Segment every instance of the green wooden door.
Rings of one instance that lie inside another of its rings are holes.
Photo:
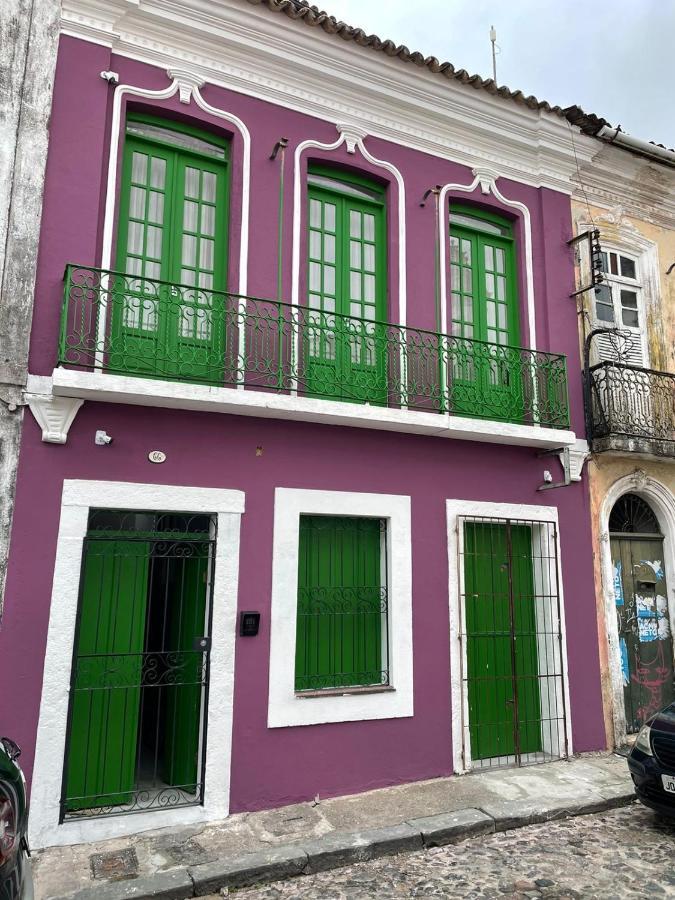
[[[448,375],[450,411],[465,415],[518,421],[524,414],[522,363],[517,347],[519,343],[517,284],[513,239],[510,224],[500,218],[461,208],[452,208],[450,215],[450,332],[453,338],[449,343]]]
[[[381,565],[382,523],[377,519],[319,516],[301,516],[300,524],[295,680],[296,691],[378,684],[383,683],[383,643],[386,639],[386,589],[383,590]]]
[[[532,534],[529,526],[488,522],[467,522],[464,526],[464,558],[467,678],[471,755],[474,760],[520,755],[541,750],[541,719],[538,677],[537,633],[532,556]]]
[[[70,727],[66,782],[65,809],[72,810],[123,804],[129,802],[135,783],[148,582],[149,545],[143,541],[107,540],[88,539],[84,556],[76,653],[74,662],[75,676],[71,697]]]
[[[381,324],[386,316],[386,245],[384,199],[382,193],[357,182],[341,182],[320,174],[310,174],[308,220],[308,306],[303,333],[305,378],[308,393],[342,400],[385,404],[387,392],[386,369],[386,330]]]
[[[170,678],[166,687],[166,703],[164,755],[164,780],[169,785],[183,787],[189,794],[197,791],[198,763],[200,740],[205,654],[197,648],[196,641],[207,634],[206,609],[206,585],[209,560],[207,556],[185,556],[174,561],[168,584],[167,621],[168,655],[175,665],[177,683],[172,685]]]
[[[223,148],[186,133],[132,123],[134,130],[126,136],[122,174],[117,261],[118,276],[113,281],[111,331],[107,364],[110,369],[140,375],[217,383],[222,381],[225,332],[225,298],[218,292],[226,290],[226,241],[227,175]],[[181,146],[172,146],[170,141],[181,142]]]

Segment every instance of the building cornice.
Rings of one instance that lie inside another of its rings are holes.
[[[270,15],[266,10],[230,0],[62,0],[62,33],[109,46],[113,52],[164,68],[183,68],[209,82],[326,120],[368,129],[369,134],[470,166],[489,165],[505,177],[536,186],[544,186],[570,194],[575,189],[570,178],[577,169],[569,124],[557,116],[490,95],[384,56],[364,54],[358,45],[340,43],[316,29],[300,29],[292,21]],[[586,163],[599,151],[594,141],[577,150],[580,163]]]
[[[675,227],[675,171],[671,168],[646,159],[618,148],[602,144],[594,138],[580,136],[575,139],[576,147],[584,147],[587,161],[580,165],[579,173],[575,173],[573,199],[580,203],[588,203],[611,210],[620,205],[625,215],[671,229]],[[596,152],[592,159],[588,160],[588,155],[594,148]]]

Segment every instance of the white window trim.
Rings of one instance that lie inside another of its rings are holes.
[[[413,716],[412,580],[411,533],[411,505],[409,496],[380,494],[276,488],[275,495],[268,718],[268,728],[404,717]],[[387,520],[388,560],[389,664],[391,691],[324,696],[300,697],[295,694],[295,657],[298,579],[299,520],[302,514],[315,514],[374,517]]]
[[[557,507],[535,505],[485,502],[448,499],[446,505],[449,573],[450,648],[451,704],[451,722],[453,770],[456,775],[472,770],[469,728],[468,694],[465,690],[462,674],[467,668],[466,645],[461,639],[464,628],[464,607],[461,600],[463,576],[459,559],[459,517],[478,518],[485,517],[506,518],[555,523],[560,612],[560,626],[562,641],[562,675],[567,753],[570,757],[573,752],[570,707],[567,644],[558,519]],[[560,747],[561,757],[565,747]]]
[[[29,840],[34,848],[90,842],[157,828],[202,823],[227,817],[229,810],[235,631],[238,583],[240,518],[245,509],[243,491],[101,481],[64,480],[54,572],[32,786]],[[157,510],[217,514],[218,528],[214,562],[212,633],[214,637],[210,658],[210,681],[204,806],[127,814],[115,817],[67,820],[59,824],[59,809],[66,738],[73,646],[77,614],[83,542],[86,535],[89,511],[91,507],[137,510]]]
[[[640,330],[642,341],[643,368],[650,368],[649,344],[647,337],[647,325],[650,307],[658,307],[661,289],[658,250],[657,244],[645,236],[627,219],[623,217],[623,210],[619,207],[591,222],[583,217],[576,221],[576,233],[580,234],[598,228],[600,232],[600,241],[601,249],[606,252],[617,252],[635,259],[640,288],[638,305],[641,319]],[[581,284],[590,283],[590,261],[583,243],[581,249]],[[594,325],[598,327],[612,326],[612,323],[597,321],[595,310],[595,296],[591,290],[589,301],[591,315]],[[614,324],[621,329],[620,319]],[[612,279],[621,277],[609,275]]]
[[[529,209],[525,204],[505,197],[496,184],[500,174],[484,167],[476,167],[471,170],[474,178],[470,184],[449,183],[442,186],[439,196],[439,208],[441,212],[438,218],[439,240],[440,252],[439,256],[441,309],[441,332],[448,335],[448,308],[449,300],[447,259],[449,244],[448,196],[450,192],[472,194],[480,185],[481,193],[485,195],[491,194],[502,204],[519,212],[522,216],[524,247],[526,304],[528,332],[526,346],[525,336],[521,334],[521,345],[533,351],[537,349],[536,310],[534,288],[533,255],[531,217]],[[521,257],[516,253],[516,261]]]
[[[618,256],[624,256],[634,261],[636,268],[636,278],[632,279],[605,271],[603,283],[607,285],[610,290],[614,315],[614,323],[598,319],[595,294],[591,291],[592,319],[595,327],[615,327],[621,330],[626,330],[635,335],[639,335],[643,368],[649,368],[649,348],[647,338],[646,305],[643,270],[644,266],[644,257],[636,247],[626,248],[610,241],[604,242],[601,237],[601,248],[608,258],[610,253],[614,253]],[[622,287],[629,289],[637,295],[638,327],[624,325],[622,317],[622,310],[620,296],[620,291]]]
[[[122,105],[125,97],[133,97],[157,102],[168,100],[178,93],[180,102],[189,106],[193,100],[200,109],[230,124],[241,136],[243,148],[241,194],[241,211],[239,255],[238,294],[243,298],[248,292],[249,222],[251,163],[251,135],[245,123],[235,115],[211,105],[204,100],[200,92],[205,80],[197,75],[182,69],[169,69],[166,74],[173,80],[170,86],[158,91],[130,85],[117,85],[114,92],[104,218],[101,269],[111,270],[113,257],[113,236],[117,204],[119,149],[125,138],[122,120]],[[104,301],[101,305],[103,313],[99,315],[97,346],[104,347],[107,323]],[[104,362],[103,353],[97,349],[95,360],[97,370],[102,370]],[[244,350],[244,335],[242,330],[239,349],[240,353]],[[245,299],[239,302],[240,312],[245,312]]]

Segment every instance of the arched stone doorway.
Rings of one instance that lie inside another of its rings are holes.
[[[630,490],[617,498],[610,511],[608,525],[611,560],[612,588],[616,620],[626,734],[636,733],[644,722],[655,712],[673,700],[673,644],[666,578],[664,535],[657,516],[648,500]]]

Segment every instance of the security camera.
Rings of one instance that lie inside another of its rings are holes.
[[[107,434],[107,432],[103,430],[97,430],[95,434],[95,444],[100,446],[110,444],[113,442],[113,438]]]
[[[117,85],[119,81],[119,77],[117,72],[111,71],[103,71],[100,73],[100,77],[105,80],[108,84]]]

